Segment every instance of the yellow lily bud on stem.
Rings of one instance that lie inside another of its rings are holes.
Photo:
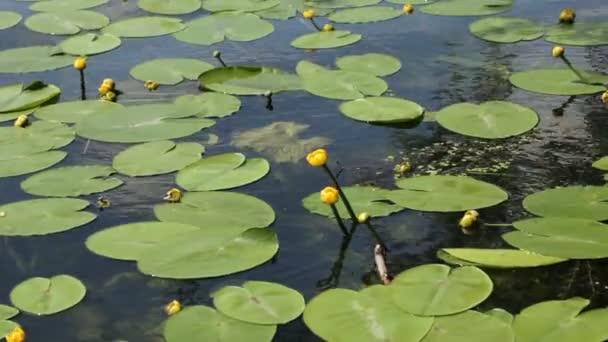
[[[149,80],[144,83],[145,88],[149,90],[149,91],[153,91],[158,89],[159,87],[159,83],[155,81],[151,80]]]
[[[170,316],[175,314],[181,311],[182,307],[181,303],[179,301],[175,300],[173,300],[165,306],[165,310],[166,314]]]
[[[221,57],[221,52],[216,50],[216,51],[213,52],[213,56],[220,62],[223,67],[227,67],[227,65],[223,60]]]
[[[24,128],[29,124],[27,115],[19,115],[15,121],[14,123],[14,127],[23,128]]]
[[[335,29],[334,25],[330,24],[325,24],[322,29],[323,32],[331,32],[335,30]]]
[[[167,202],[176,203],[180,202],[183,196],[181,191],[180,190],[176,188],[172,188],[172,189],[168,191],[163,199],[169,201]]]
[[[406,3],[405,5],[404,3],[403,10],[407,15],[411,14],[414,12],[414,8],[412,4]]]
[[[74,61],[73,66],[74,68],[79,71],[80,80],[81,100],[86,100],[86,90],[85,79],[84,70],[86,69],[87,65],[87,58],[85,57],[79,57]]]
[[[117,95],[116,94],[114,91],[109,91],[101,98],[104,100],[112,102],[116,102]]]
[[[26,337],[25,332],[21,327],[16,327],[18,328],[13,329],[5,338],[7,342],[24,342]]]
[[[464,233],[468,235],[472,234],[472,229],[474,228],[477,223],[479,217],[479,213],[477,211],[473,210],[467,210],[459,222],[459,226],[463,232]]]
[[[318,167],[325,165],[328,159],[328,154],[326,150],[324,149],[316,149],[308,154],[306,158],[308,162],[311,166]]]
[[[563,24],[573,24],[575,20],[576,16],[576,12],[571,8],[566,8],[561,11],[560,14],[559,18],[559,22]]]
[[[103,80],[101,84],[101,87],[106,87],[109,91],[113,91],[115,88],[115,82],[114,80],[110,78],[107,78]]]
[[[604,92],[601,96],[601,100],[604,104],[608,104],[608,90]]]

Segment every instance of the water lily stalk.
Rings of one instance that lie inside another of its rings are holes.
[[[376,270],[378,274],[384,285],[389,285],[392,280],[388,272],[385,259],[385,252],[380,244],[376,244],[374,250],[374,258],[376,266]]]
[[[323,32],[323,29],[315,22],[314,18],[311,18],[309,19],[310,21],[317,30],[317,31],[322,32]]]
[[[80,81],[81,99],[82,100],[86,100],[86,89],[85,80],[84,69],[80,70],[79,69]]]
[[[589,82],[586,77],[585,77],[575,68],[574,67],[567,57],[566,57],[564,53],[563,55],[559,56],[561,60],[565,63],[572,72],[575,73],[578,78],[584,83],[589,84]]]
[[[325,163],[322,167],[328,175],[334,184],[335,188],[337,189],[344,204],[349,214],[349,215],[353,222],[357,222],[357,217],[354,212],[347,197],[345,195],[342,189],[339,184],[337,179],[329,168]]]
[[[368,220],[365,224],[368,229],[371,233],[376,241],[377,244],[380,245],[383,251],[389,251],[388,247],[386,245],[371,223],[371,220]]]
[[[332,212],[335,217],[340,228],[340,229],[345,236],[349,234],[348,230],[347,230],[341,217],[335,205],[336,204],[330,204],[330,206],[332,210]]]
[[[271,111],[274,109],[272,101],[272,95],[273,95],[272,91],[268,90],[262,95],[266,97],[267,101],[266,105],[266,109],[270,110]]]
[[[227,65],[223,60],[221,57],[221,52],[219,51],[214,51],[213,56],[220,62],[223,67],[227,67]]]

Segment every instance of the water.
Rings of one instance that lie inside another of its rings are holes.
[[[475,168],[483,171],[472,175],[500,186],[510,192],[510,201],[480,212],[489,223],[507,223],[526,216],[520,202],[527,194],[558,185],[602,184],[602,174],[590,167],[591,162],[608,153],[608,113],[596,96],[582,96],[573,98],[532,94],[509,86],[507,72],[560,63],[550,56],[551,45],[541,40],[513,45],[490,45],[471,36],[466,27],[474,18],[438,17],[420,14],[371,25],[339,25],[364,35],[364,39],[355,45],[332,50],[309,52],[292,49],[288,42],[313,28],[301,18],[276,23],[273,35],[250,43],[227,42],[209,47],[189,45],[167,37],[143,39],[124,39],[120,49],[91,58],[87,72],[90,96],[94,96],[96,86],[104,77],[114,78],[125,93],[120,102],[160,101],[197,91],[195,82],[186,82],[175,87],[164,87],[158,92],[148,94],[140,83],[128,79],[128,70],[139,62],[160,57],[197,57],[212,62],[212,51],[221,50],[226,62],[270,65],[292,71],[302,58],[331,67],[337,56],[369,52],[388,53],[402,60],[403,70],[387,79],[392,94],[418,102],[430,111],[461,101],[510,100],[536,109],[542,121],[536,129],[522,136],[495,143],[457,136],[439,128],[433,121],[425,121],[411,130],[369,125],[346,118],[336,110],[340,102],[295,92],[274,95],[274,111],[266,111],[263,98],[242,97],[242,110],[235,115],[219,120],[215,127],[181,140],[205,142],[209,132],[219,135],[218,145],[206,146],[209,154],[237,151],[230,144],[234,132],[266,126],[279,120],[311,125],[301,138],[318,136],[333,139],[328,151],[345,168],[340,180],[345,184],[366,183],[390,188],[394,186],[393,166],[403,157],[412,161],[416,174],[440,168],[442,173],[459,174]],[[208,293],[227,284],[237,284],[245,280],[263,280],[281,283],[301,291],[307,300],[329,285],[357,289],[367,284],[377,283],[372,256],[373,240],[365,229],[360,229],[344,250],[338,228],[328,219],[308,213],[299,202],[313,190],[328,185],[324,174],[302,162],[272,163],[272,172],[260,181],[237,190],[266,200],[278,215],[272,227],[280,238],[280,252],[272,261],[248,271],[220,278],[189,281],[155,279],[138,273],[133,262],[121,262],[91,254],[83,243],[90,234],[113,225],[154,219],[152,208],[174,183],[174,175],[134,179],[120,176],[127,184],[104,195],[114,203],[91,224],[64,233],[30,238],[2,238],[0,245],[0,303],[8,303],[10,289],[28,277],[72,274],[82,280],[89,290],[86,299],[76,307],[61,314],[42,318],[23,314],[16,320],[28,330],[28,340],[91,342],[123,340],[143,342],[162,341],[159,326],[165,318],[162,306],[175,298],[187,305],[211,303]],[[536,302],[578,295],[592,299],[592,306],[608,305],[607,263],[603,261],[572,262],[549,267],[519,270],[487,270],[496,285],[493,294],[479,309],[502,307],[514,313]],[[443,247],[502,247],[500,235],[506,228],[490,228],[467,237],[455,226],[460,214],[434,214],[406,210],[396,215],[376,220],[376,226],[391,249],[388,259],[390,272],[394,274],[414,265],[438,262],[434,252]],[[579,21],[605,19],[608,15],[597,0],[559,1],[518,0],[510,14],[527,17],[552,24],[562,8],[576,5]],[[111,158],[127,145],[92,142],[85,148],[86,140],[78,138],[66,149],[70,154],[60,165],[111,163]],[[42,79],[62,88],[62,101],[79,98],[78,74],[68,68],[46,73],[0,76],[1,84]],[[58,42],[62,38],[29,32],[22,24],[0,32],[0,49]],[[607,48],[568,48],[568,55],[575,65],[607,72]],[[274,341],[319,341],[298,319],[279,329]],[[0,179],[0,204],[31,198],[18,187],[25,176]],[[100,10],[113,20],[141,14],[133,2],[113,1]],[[0,10],[12,9],[29,16],[28,3],[2,0]],[[503,161],[507,167],[488,173],[487,169]],[[255,151],[241,150],[251,157],[259,155]]]

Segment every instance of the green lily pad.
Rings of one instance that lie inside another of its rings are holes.
[[[0,156],[0,178],[5,177],[9,177],[22,175],[42,170],[50,167],[62,161],[67,155],[67,153],[62,151],[49,151],[47,152],[31,153],[10,157]]]
[[[30,6],[31,11],[40,11],[57,12],[79,10],[91,8],[95,7],[100,6],[109,2],[111,0],[47,0],[38,2]]]
[[[78,135],[91,139],[100,141],[129,143],[154,141],[172,139],[187,136],[214,125],[215,121],[209,119],[191,118],[194,113],[185,112],[179,107],[172,104],[149,104],[128,106],[123,109],[101,115],[92,115],[85,117],[76,124],[76,131]]]
[[[94,253],[103,256],[114,259],[132,261],[136,261],[145,250],[159,243],[176,238],[181,234],[199,230],[199,227],[177,223],[157,222],[137,222],[115,226],[97,232],[89,237],[86,241],[87,248]]]
[[[420,8],[420,11],[427,14],[450,16],[474,16],[491,15],[500,13],[509,10],[513,4],[513,0],[441,0]]]
[[[355,212],[356,213],[366,212],[372,217],[378,217],[387,216],[400,211],[404,209],[392,203],[387,200],[387,196],[390,192],[390,190],[369,186],[353,186],[342,188]],[[302,202],[304,207],[313,213],[330,217],[334,217],[332,210],[327,204],[321,202],[319,192],[315,192],[304,198]],[[350,219],[349,213],[343,204],[339,203],[336,206],[340,215],[344,219]]]
[[[410,122],[418,120],[423,116],[424,110],[419,104],[408,100],[390,97],[365,97],[367,98],[358,99],[343,103],[339,107],[340,111],[346,116],[359,121],[388,124],[393,124]]]
[[[280,4],[280,0],[204,0],[203,3],[203,8],[208,11],[213,12],[237,11],[244,12],[252,12],[272,8]]]
[[[589,304],[589,300],[578,297],[574,297],[566,300],[558,300],[542,302],[528,307],[516,316],[513,324],[516,340],[520,342],[548,341],[559,342],[579,341],[598,342],[605,341],[608,337],[604,324],[608,319],[608,309],[604,308],[580,312]]]
[[[74,57],[63,54],[56,46],[42,46],[33,46],[22,48],[15,48],[0,51],[0,73],[20,73],[39,72],[57,69],[72,65]]]
[[[87,195],[107,191],[120,186],[124,183],[118,178],[110,177],[115,171],[112,167],[99,165],[78,165],[58,168],[45,171],[29,177],[21,183],[21,188],[27,193],[40,196],[57,197],[63,197]]]
[[[22,20],[22,16],[18,13],[11,11],[0,11],[0,30],[2,30],[10,28],[16,25]]]
[[[502,43],[515,43],[521,41],[530,41],[538,39],[544,35],[544,28],[540,25],[526,18],[512,17],[490,17],[475,21],[469,25],[469,29],[472,34],[481,39],[493,42]]]
[[[572,218],[580,218],[601,221],[608,220],[608,187],[596,186],[569,186],[567,187],[550,189],[535,193],[526,197],[523,202],[523,205],[526,210],[536,215],[541,216]]]
[[[199,80],[203,87],[217,92],[235,95],[262,95],[268,91],[275,93],[285,91],[302,89],[299,77],[276,68],[260,66],[229,66],[210,70],[200,75]]]
[[[201,0],[139,0],[137,4],[139,8],[152,13],[166,15],[179,15],[193,13],[201,8]]]
[[[286,20],[296,16],[298,11],[299,10],[303,9],[304,0],[280,0],[279,4],[273,7],[266,9],[253,12],[262,18],[267,19],[282,20]]]
[[[10,159],[12,157],[28,154],[47,151],[51,149],[60,148],[67,145],[72,142],[75,136],[73,129],[66,125],[60,123],[43,121],[36,121],[26,128],[6,127],[0,127],[0,160]]]
[[[361,40],[362,36],[359,34],[354,34],[349,31],[341,30],[334,30],[336,31],[324,32],[318,32],[302,35],[291,42],[291,46],[303,49],[325,49],[341,47],[353,44]]]
[[[452,212],[489,207],[500,203],[508,199],[508,194],[500,188],[494,185],[474,179],[470,177],[460,176],[434,175],[436,176],[419,176],[402,179],[397,182],[397,186],[403,189],[389,192],[386,197],[390,200],[398,205],[411,209],[424,211],[445,212]]]
[[[6,320],[0,320],[0,336],[7,336],[16,328],[20,326],[16,323],[12,321]]]
[[[428,264],[409,269],[397,275],[391,284],[391,289],[395,303],[402,309],[415,315],[428,316],[440,316],[456,314],[472,308],[482,302],[491,294],[493,287],[492,282],[488,275],[478,268],[473,266],[464,266],[452,269],[448,266],[440,264]]]
[[[408,3],[412,5],[426,5],[437,1],[439,0],[384,0],[389,3],[402,4]]]
[[[59,88],[53,85],[49,84],[36,89],[29,89],[21,83],[17,83],[0,87],[0,112],[7,112],[20,111],[37,107],[57,97],[61,92]]]
[[[420,342],[485,342],[489,341],[502,342],[514,342],[514,332],[509,324],[493,316],[470,310],[455,315],[439,317],[436,318],[429,332]]]
[[[242,42],[256,40],[271,34],[274,30],[272,23],[262,19],[255,15],[250,13],[234,12],[220,12],[214,14],[200,17],[186,23],[186,29],[173,35],[177,40],[192,44],[203,45],[210,45],[227,40]]]
[[[179,171],[176,177],[176,183],[181,187],[190,191],[208,191],[228,189],[238,187],[252,183],[264,177],[270,170],[270,165],[264,158],[255,158],[247,160],[243,154],[239,153],[227,153],[218,155],[207,157],[186,167]]]
[[[75,123],[90,115],[98,115],[102,116],[118,110],[124,109],[124,106],[114,102],[98,100],[78,100],[76,101],[67,101],[38,108],[34,111],[34,115],[38,118],[43,120],[67,123]]]
[[[503,101],[490,101],[479,104],[465,103],[458,103],[443,108],[435,114],[435,120],[443,127],[451,131],[464,135],[487,139],[497,139],[510,137],[525,133],[536,126],[539,120],[537,114],[531,109],[515,103]]]
[[[176,98],[175,103],[177,106],[192,107],[196,108],[196,116],[204,118],[219,118],[231,115],[239,110],[241,106],[241,102],[237,97],[225,94],[209,92],[206,92],[199,95],[184,95]]]
[[[7,320],[12,318],[20,313],[20,311],[14,307],[0,304],[0,320]]]
[[[184,195],[180,203],[158,205],[154,207],[154,213],[159,220],[166,222],[174,222],[199,226],[203,228],[221,228],[230,232],[225,235],[232,236],[237,235],[250,228],[260,228],[267,227],[275,221],[275,214],[272,208],[265,202],[253,196],[238,193],[215,191],[213,192],[189,192]]]
[[[43,33],[54,35],[69,35],[78,33],[82,30],[93,30],[102,28],[108,25],[110,22],[109,18],[102,14],[93,11],[79,10],[77,11],[45,12],[35,14],[26,19],[24,23],[27,28],[33,31]]]
[[[118,37],[133,38],[139,38],[159,36],[170,34],[183,30],[186,28],[181,19],[161,16],[144,16],[140,17],[135,17],[115,22],[109,25],[102,30],[103,33],[113,35]]]
[[[490,316],[491,316],[500,320],[506,324],[508,325],[512,325],[514,318],[514,316],[510,313],[503,309],[498,308],[494,308],[483,313]]]
[[[69,38],[58,44],[62,51],[68,54],[79,56],[92,55],[99,54],[110,51],[117,48],[121,45],[121,41],[118,37],[108,34],[85,33],[84,34]]]
[[[471,263],[481,267],[504,268],[536,267],[541,266],[550,265],[566,261],[567,259],[560,258],[552,256],[547,256],[526,251],[511,249],[487,249],[465,248],[444,248],[440,250],[456,259]]]
[[[158,277],[176,279],[191,279],[216,277],[241,272],[257,266],[271,259],[276,253],[279,247],[276,233],[266,228],[252,228],[236,236],[230,237],[223,236],[219,237],[211,236],[203,229],[180,235],[180,237],[160,243],[143,251],[138,261],[138,267],[141,272]]]
[[[197,143],[186,142],[177,144],[171,141],[154,141],[130,147],[116,155],[113,160],[113,167],[119,172],[133,177],[140,176],[149,176],[169,173],[180,170],[200,160],[205,150],[203,146]]]
[[[606,157],[604,157],[596,161],[592,164],[592,168],[593,167],[600,170],[608,171],[608,156]]]
[[[545,218],[536,218],[517,221],[513,224],[518,231],[503,234],[503,239],[512,246],[526,250],[549,256],[574,259],[595,259],[608,257],[608,225],[591,220],[560,217],[549,217]]]
[[[607,89],[600,83],[608,83],[608,76],[602,75],[592,71],[579,70],[584,76],[597,82],[597,84],[589,84],[582,82],[572,70],[566,68],[562,69],[537,69],[526,71],[513,73],[509,79],[512,84],[517,87],[529,91],[543,94],[556,95],[579,95],[599,93]]]
[[[365,23],[369,23],[390,20],[399,17],[404,14],[403,10],[385,6],[373,6],[369,7],[350,8],[338,11],[331,14],[328,18],[330,20],[337,23],[348,23],[352,24]]]
[[[332,9],[336,8],[359,7],[368,6],[377,4],[382,0],[307,0],[304,5],[319,8],[328,8]]]
[[[89,206],[89,202],[77,199],[61,198],[51,198],[49,199],[39,199],[29,200],[11,203],[0,206],[0,212],[4,212],[4,216],[0,218],[0,235],[9,236],[20,236],[43,235],[62,232],[87,224],[95,219],[96,215],[89,212],[80,211]]]
[[[187,307],[179,313],[170,317],[165,324],[164,331],[164,336],[167,342],[181,342],[185,341],[194,342],[224,341],[237,342],[245,342],[249,341],[264,342],[271,342],[276,331],[276,326],[272,325],[261,325],[248,323],[230,318],[207,306],[196,305]]]
[[[555,25],[548,28],[546,38],[547,41],[558,44],[578,46],[587,46],[608,45],[608,22],[576,22],[571,25]]]
[[[433,321],[433,317],[421,317],[412,315],[398,308],[391,299],[391,288],[375,285],[358,292],[346,289],[331,289],[323,292],[312,299],[306,307],[303,318],[305,323],[314,333],[325,341],[338,342],[382,342],[387,341],[416,342],[421,340],[429,330]]]
[[[401,69],[402,65],[399,59],[389,55],[376,53],[366,53],[368,54],[344,56],[337,59],[336,64],[340,69],[348,71],[363,72],[375,75],[376,76],[388,76],[397,72]]]
[[[197,80],[202,73],[208,70],[213,69],[213,65],[200,60],[188,58],[161,58],[147,61],[137,65],[130,70],[131,76],[141,81],[153,80],[160,84],[171,85],[177,84],[185,80]]]
[[[33,108],[27,109],[20,111],[16,111],[6,112],[0,113],[0,122],[12,121],[19,117],[19,116],[24,115],[28,116],[35,110],[39,108],[37,107]]]
[[[50,278],[35,277],[27,280],[19,284],[11,291],[10,296],[12,303],[21,310],[38,315],[51,315],[68,309],[78,304],[86,296],[86,288],[82,282],[76,278],[68,275],[58,275]]]
[[[285,286],[275,283],[259,281],[248,281],[239,286],[226,286],[211,294],[214,305],[221,313],[232,318],[249,323],[269,325],[274,324],[285,324],[295,319],[303,313],[305,306],[305,301],[302,295],[297,291]]]

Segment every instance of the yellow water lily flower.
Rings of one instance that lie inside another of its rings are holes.
[[[570,24],[574,23],[576,16],[575,10],[571,8],[567,8],[563,9],[560,13],[559,20],[560,23],[568,24]]]
[[[403,10],[407,15],[411,14],[414,12],[414,8],[412,4],[406,3],[405,5],[404,3]]]
[[[27,115],[19,115],[14,122],[14,127],[23,128],[27,126],[28,124],[28,119]]]
[[[339,199],[339,193],[337,189],[333,187],[325,187],[320,193],[320,198],[323,203],[330,205],[335,204]]]
[[[181,311],[182,307],[181,303],[179,301],[175,300],[173,300],[165,306],[165,310],[166,314],[170,316],[175,314]]]
[[[468,210],[464,213],[467,215],[470,215],[476,218],[476,219],[479,218],[479,213],[475,210]]]
[[[324,149],[318,149],[309,153],[306,158],[308,162],[311,166],[319,167],[325,165],[328,159],[328,154],[326,150]]]
[[[105,84],[102,84],[98,89],[99,94],[102,96],[104,96],[109,92],[113,91],[113,88],[112,88]]]
[[[102,99],[107,101],[114,102],[116,101],[116,97],[117,97],[116,93],[112,91],[107,91],[105,95],[102,96]]]
[[[560,58],[564,56],[565,52],[565,48],[561,46],[556,46],[552,49],[552,53],[553,57]]]
[[[323,32],[330,32],[335,30],[335,29],[334,25],[330,24],[325,24],[322,29]]]
[[[110,207],[111,205],[111,201],[108,199],[104,197],[98,197],[96,204],[97,208],[101,209],[105,209]]]
[[[479,215],[477,211],[471,210],[466,212],[465,212],[464,216],[460,219],[459,224],[459,226],[463,229],[468,229],[470,228],[477,222]]]
[[[18,327],[14,329],[5,337],[7,342],[24,342],[26,337],[25,332],[21,327]]]
[[[107,78],[103,80],[101,84],[102,88],[104,86],[108,88],[110,90],[114,90],[115,88],[115,82],[114,80],[110,78]]]
[[[159,87],[159,83],[155,81],[151,80],[149,80],[144,83],[145,88],[149,90],[150,91],[157,90]]]
[[[82,56],[77,58],[76,58],[73,63],[74,70],[75,69],[81,71],[87,68],[87,58]]]
[[[601,96],[601,100],[604,104],[608,104],[608,91],[605,91]]]
[[[361,212],[357,217],[358,222],[362,224],[367,223],[369,221],[370,217],[370,215],[366,212]]]
[[[168,191],[163,199],[168,201],[172,203],[176,203],[181,201],[181,199],[183,196],[182,192],[178,189],[176,188],[172,188],[172,189]]]
[[[312,19],[315,15],[315,11],[312,9],[308,9],[302,12],[303,16],[303,17],[307,19]]]

